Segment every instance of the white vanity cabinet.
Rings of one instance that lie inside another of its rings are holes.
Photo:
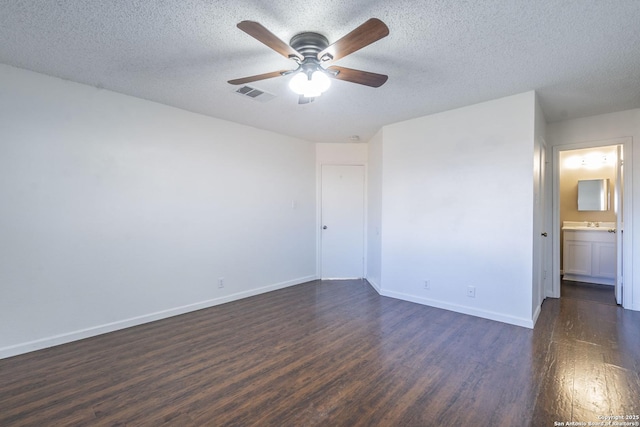
[[[571,228],[563,227],[564,236],[563,249],[563,265],[564,275],[562,279],[609,285],[615,285],[616,265],[616,233],[609,228],[601,227],[590,229],[586,227]]]

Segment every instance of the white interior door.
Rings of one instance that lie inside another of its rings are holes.
[[[616,176],[614,192],[614,211],[616,214],[616,261],[615,296],[617,304],[622,305],[623,267],[623,230],[624,226],[623,209],[623,187],[624,183],[623,168],[623,156],[622,145],[617,146]]]
[[[547,165],[546,142],[542,139],[540,145],[539,168],[539,187],[537,216],[539,216],[540,238],[540,242],[539,255],[540,259],[539,264],[539,275],[538,302],[540,305],[545,298],[548,287],[548,272],[550,264],[550,247],[549,228],[547,220],[547,189],[548,185],[547,178]]]
[[[364,271],[364,165],[322,165],[321,177],[321,275],[323,279],[348,278],[362,278]]]
[[[533,262],[533,276],[534,294],[533,307],[535,311],[541,305],[544,298],[546,287],[546,252],[548,232],[546,228],[546,211],[545,207],[546,197],[545,193],[546,185],[546,149],[544,140],[540,139],[536,140],[535,148],[536,152],[536,156],[534,164],[534,219]]]

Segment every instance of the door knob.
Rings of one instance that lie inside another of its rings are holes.
[[[328,228],[325,224],[322,228],[325,230]]]
[[[546,237],[548,236],[548,233],[547,232],[543,232],[542,231],[541,236]]]

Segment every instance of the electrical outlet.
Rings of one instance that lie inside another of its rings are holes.
[[[467,296],[470,297],[474,298],[475,297],[475,293],[476,289],[474,286],[468,286],[467,291]]]
[[[221,276],[218,280],[218,288],[224,288],[224,278],[222,277]]]
[[[424,280],[424,289],[426,290],[430,290],[430,281],[428,280]]]

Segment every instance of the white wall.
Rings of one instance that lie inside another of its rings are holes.
[[[633,195],[632,200],[632,224],[625,223],[625,233],[631,232],[631,242],[640,242],[640,109],[633,109],[620,112],[600,115],[548,124],[547,129],[547,141],[550,146],[563,146],[585,142],[604,141],[619,138],[632,137],[632,155],[625,154],[625,164],[630,161],[633,168],[633,175],[629,181],[629,176],[625,176],[625,186],[631,182]],[[640,281],[634,278],[640,273],[640,248],[635,245],[632,249],[630,256],[633,274],[625,278],[625,307],[635,310],[640,310]]]
[[[367,232],[367,268],[366,277],[370,284],[380,293],[381,289],[382,271],[381,273],[382,261],[382,189],[383,157],[382,153],[384,136],[384,129],[378,132],[368,143],[368,196],[367,217],[368,221]]]
[[[0,65],[0,358],[315,279],[315,144],[98,89]],[[218,288],[218,277],[224,277],[224,288]]]
[[[365,143],[346,143],[342,144],[334,143],[316,143],[316,161],[317,165],[328,164],[343,164],[347,165],[352,164],[363,165],[367,165],[367,155],[368,145]]]
[[[535,93],[529,92],[513,96],[387,126],[383,129],[382,158],[382,294],[532,328],[532,290],[533,176]],[[476,298],[466,297],[467,286],[476,286]],[[430,280],[431,290],[424,290],[424,280]]]

